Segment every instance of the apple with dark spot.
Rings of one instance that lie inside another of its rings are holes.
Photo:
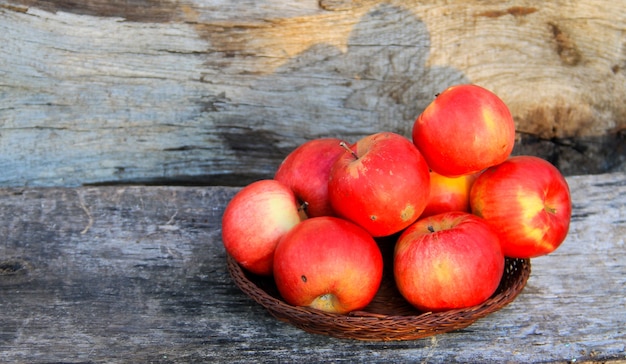
[[[307,306],[327,312],[344,314],[361,309],[369,304],[377,292],[382,279],[383,263],[381,251],[373,238],[363,229],[355,224],[340,218],[326,216],[310,218],[297,225],[282,238],[276,248],[274,260],[274,279],[279,292],[286,302],[295,306]]]

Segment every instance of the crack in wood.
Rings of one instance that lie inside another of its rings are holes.
[[[506,15],[511,15],[515,17],[519,17],[528,15],[537,12],[538,10],[537,8],[533,7],[514,6],[503,10],[492,10],[482,11],[476,15],[486,17],[493,18],[497,18]]]
[[[82,210],[84,211],[88,218],[88,223],[80,233],[82,235],[86,234],[90,229],[93,225],[94,221],[93,215],[92,215],[90,210],[86,205],[85,203],[83,194],[81,192],[77,192],[79,201],[79,204]]]

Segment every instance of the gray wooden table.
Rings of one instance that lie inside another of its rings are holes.
[[[601,362],[626,360],[626,177],[625,173],[568,177],[575,205],[569,238],[554,254],[532,260],[532,274],[525,289],[512,304],[460,331],[415,341],[370,343],[310,334],[276,320],[235,287],[226,269],[225,255],[220,236],[220,218],[226,204],[238,189],[225,187],[104,187],[13,189],[0,189],[0,362],[46,363],[51,362],[362,362]]]

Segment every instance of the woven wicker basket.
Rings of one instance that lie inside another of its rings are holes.
[[[389,269],[385,270],[380,288],[374,300],[362,311],[353,312],[348,315],[332,314],[309,308],[292,306],[282,300],[272,278],[254,275],[241,268],[232,257],[228,256],[227,263],[229,271],[236,285],[246,294],[269,311],[276,318],[289,323],[307,332],[328,335],[335,337],[374,341],[413,340],[465,328],[477,320],[498,310],[514,300],[523,289],[529,277],[531,268],[530,259],[506,259],[504,275],[496,292],[484,303],[468,308],[435,313],[425,313],[417,311],[398,292],[393,279],[393,275]],[[389,250],[382,255],[389,259]]]

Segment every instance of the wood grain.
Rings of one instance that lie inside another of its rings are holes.
[[[224,3],[220,1],[71,1],[0,0],[0,144],[1,186],[76,186],[86,184],[119,183],[240,185],[271,175],[284,156],[302,141],[324,136],[353,140],[375,131],[388,130],[409,136],[413,120],[441,89],[456,83],[473,82],[493,90],[506,101],[515,117],[519,138],[516,153],[539,155],[554,162],[566,174],[594,173],[626,169],[626,103],[626,41],[626,1],[567,0],[533,5],[525,1],[342,1],[273,1]]]
[[[228,275],[220,235],[220,222],[224,207],[238,189],[231,187],[101,187],[0,189],[0,305],[0,361],[32,363],[69,362],[143,362],[168,363],[215,362],[507,362],[549,362],[626,361],[626,259],[623,239],[626,235],[626,177],[625,173],[568,177],[575,206],[569,236],[554,254],[532,260],[532,273],[527,286],[512,304],[463,330],[416,341],[377,343],[360,342],[310,334],[278,321],[238,290]]]

